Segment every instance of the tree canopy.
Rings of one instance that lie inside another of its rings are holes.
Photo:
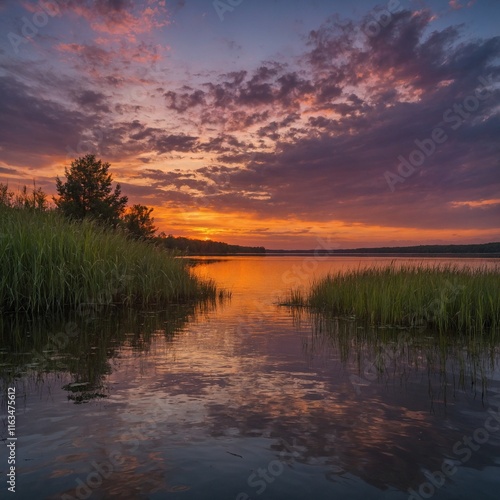
[[[43,211],[47,210],[48,208],[47,196],[39,186],[37,189],[35,181],[31,192],[25,184],[17,193],[9,190],[8,184],[0,183],[0,206],[4,206],[13,208]]]
[[[154,225],[154,220],[151,216],[153,209],[141,204],[134,204],[123,217],[123,223],[125,228],[129,235],[137,239],[151,239],[154,235],[157,229]]]
[[[110,164],[96,159],[95,155],[89,154],[72,161],[70,168],[65,167],[66,182],[62,182],[58,176],[56,180],[56,188],[59,198],[53,198],[58,210],[68,217],[80,220],[88,217],[111,225],[115,227],[119,224],[121,217],[125,210],[128,198],[121,195],[121,189],[118,183],[113,190],[112,183],[112,176],[108,172]]]
[[[235,253],[265,254],[267,250],[263,247],[252,247],[228,244],[223,242],[218,242],[210,240],[200,240],[181,237],[175,237],[171,235],[166,236],[163,232],[155,238],[156,244],[167,249],[178,250],[190,255],[221,255]]]

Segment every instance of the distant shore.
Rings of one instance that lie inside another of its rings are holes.
[[[478,258],[500,258],[500,242],[491,242],[493,243],[462,245],[425,245],[405,247],[356,248],[352,249],[294,249],[290,250],[280,249],[267,249],[263,247],[255,247],[259,251],[252,251],[252,247],[244,247],[233,245],[234,251],[231,247],[226,251],[213,252],[203,251],[203,247],[190,252],[182,248],[177,249],[185,252],[184,256],[278,256],[282,255],[299,256],[307,256],[311,255],[320,256],[341,256],[370,257],[381,256],[396,257],[400,256],[409,257],[451,257]],[[229,245],[222,243],[208,241],[203,243],[208,244]],[[183,240],[198,242],[199,240]]]
[[[184,254],[180,256],[185,258],[204,257],[250,256],[268,257],[291,256],[306,256],[329,257],[390,257],[431,258],[445,257],[466,258],[500,258],[500,252],[464,252],[460,253],[448,252],[414,252],[410,253],[404,252],[365,252],[343,251],[300,250],[267,250],[263,253],[240,252],[216,253],[208,253]]]
[[[408,256],[420,256],[424,255],[431,256],[482,256],[484,255],[496,257],[500,257],[500,242],[490,242],[492,243],[460,245],[423,245],[403,247],[392,247],[341,249],[327,249],[321,248],[313,250],[303,250],[299,249],[293,250],[274,250],[266,249],[266,254],[316,254],[321,255],[325,254],[330,255],[356,255],[354,256],[367,255],[371,256],[380,255],[389,255],[397,256],[401,255]]]
[[[410,257],[430,257],[447,257],[470,258],[500,258],[500,252],[490,253],[464,253],[442,252],[429,253],[423,252],[419,253],[377,252],[332,252],[310,251],[294,251],[290,252],[286,251],[270,251],[263,255],[266,256],[278,256],[282,255],[299,256],[307,256],[311,255],[337,257]]]

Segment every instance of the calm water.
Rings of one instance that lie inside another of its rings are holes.
[[[178,305],[167,309],[121,313],[85,307],[75,317],[32,321],[1,320],[0,374],[2,382],[1,439],[7,438],[6,386],[16,387],[16,498],[219,499],[421,499],[497,499],[500,488],[500,347],[494,340],[449,342],[424,332],[409,335],[404,330],[364,328],[353,322],[312,317],[275,305],[290,287],[304,286],[327,272],[370,264],[385,265],[394,258],[273,257],[202,258],[192,271],[232,291],[232,300],[210,305]],[[0,497],[7,497],[7,448],[2,446]],[[497,265],[498,261],[459,260],[459,265]],[[449,262],[449,259],[398,259],[396,263],[413,262]]]

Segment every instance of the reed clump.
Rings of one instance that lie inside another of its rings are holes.
[[[306,294],[296,291],[291,292],[289,305],[309,307],[331,315],[364,321],[373,325],[403,327],[425,327],[442,332],[467,332],[474,333],[500,329],[500,267],[490,268],[484,267],[465,267],[454,265],[433,265],[399,266],[392,265],[384,268],[368,267],[327,276],[313,284],[310,291]]]
[[[83,304],[105,304],[148,305],[198,299],[216,299],[216,289],[213,282],[201,281],[191,274],[183,261],[147,242],[128,239],[122,232],[109,230],[90,221],[72,222],[51,210],[47,212],[15,209],[0,206],[0,311],[21,311],[38,312],[76,308]]]

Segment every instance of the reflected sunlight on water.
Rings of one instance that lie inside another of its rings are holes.
[[[306,287],[319,275],[368,263],[383,266],[394,258],[374,258],[250,257],[202,258],[192,269],[198,276],[214,278],[219,285],[232,291],[232,298],[204,308],[191,305],[125,314],[107,311],[95,320],[79,323],[79,335],[75,341],[33,364],[33,352],[42,352],[52,334],[65,326],[31,325],[29,339],[13,340],[0,353],[2,381],[13,375],[18,389],[19,487],[21,498],[84,498],[133,498],[232,499],[241,498],[376,498],[406,498],[428,480],[426,473],[440,471],[445,458],[458,466],[455,474],[435,491],[434,498],[469,498],[479,491],[479,498],[495,498],[500,482],[499,433],[492,432],[464,463],[463,446],[454,447],[465,436],[472,436],[498,404],[500,394],[499,347],[491,338],[471,345],[466,339],[451,342],[420,333],[364,328],[355,323],[294,314],[288,308],[277,306],[277,298],[299,282]],[[470,265],[494,264],[473,259]]]

